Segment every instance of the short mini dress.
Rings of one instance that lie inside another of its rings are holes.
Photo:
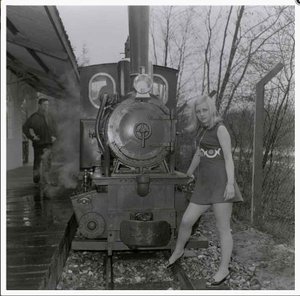
[[[235,188],[236,192],[235,197],[226,201],[224,199],[224,194],[227,183],[227,175],[225,167],[225,162],[222,149],[217,136],[217,131],[220,126],[224,126],[223,122],[219,122],[211,128],[201,129],[197,138],[197,145],[200,149],[201,155],[198,174],[192,196],[191,197],[190,202],[201,205],[206,205],[218,203],[227,203],[243,201],[243,199],[235,183]]]

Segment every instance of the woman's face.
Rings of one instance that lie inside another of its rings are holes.
[[[196,115],[200,122],[204,125],[208,126],[210,121],[210,117],[211,117],[208,105],[206,102],[202,102],[204,103],[197,104],[195,108]]]

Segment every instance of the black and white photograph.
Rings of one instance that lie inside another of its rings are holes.
[[[296,124],[295,46],[297,37],[296,15],[299,21],[300,2],[290,0],[263,3],[256,1],[139,1],[33,1],[1,0],[1,295],[159,295],[299,295],[296,245],[298,239],[295,162]]]

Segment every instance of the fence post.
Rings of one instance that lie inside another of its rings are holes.
[[[264,88],[265,84],[271,80],[276,74],[280,72],[284,65],[282,63],[278,63],[275,67],[256,84],[256,96],[255,111],[254,132],[253,155],[252,187],[251,210],[251,224],[259,224],[262,212],[262,195],[263,173],[262,161],[263,159],[263,148],[264,126]]]

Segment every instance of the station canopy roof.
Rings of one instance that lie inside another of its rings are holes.
[[[78,95],[79,83],[79,76],[77,64],[72,48],[57,9],[55,6],[7,6],[7,66],[11,71],[38,91],[56,98],[63,98],[66,96]]]

